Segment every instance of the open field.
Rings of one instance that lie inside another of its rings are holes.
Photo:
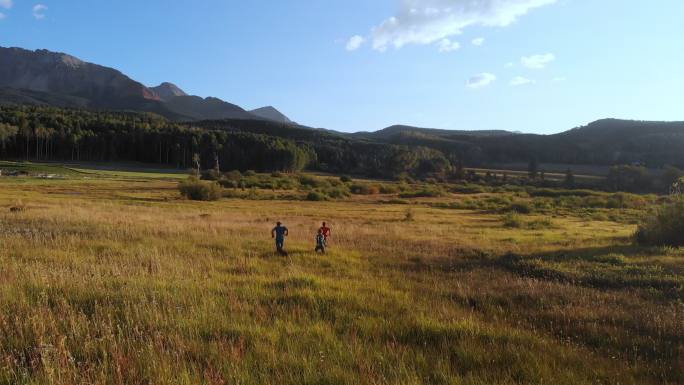
[[[133,178],[142,177],[146,179],[181,179],[188,176],[184,171],[173,168],[150,168],[145,165],[137,163],[118,163],[114,165],[106,163],[86,162],[46,162],[40,163],[17,161],[0,161],[0,170],[18,171],[34,175],[77,178],[106,177],[114,177]]]
[[[484,206],[509,198],[511,193],[458,194],[397,200],[396,194],[357,196],[326,202],[291,200],[224,199],[217,202],[194,202],[180,199],[174,180],[136,171],[129,179],[114,171],[86,179],[80,176],[57,180],[0,178],[0,384],[603,384],[684,384],[684,250],[632,246],[634,218],[649,208],[540,209],[514,218]],[[277,219],[289,227],[288,258],[275,256],[269,231]],[[332,224],[333,236],[328,255],[313,254],[313,236],[322,219]],[[532,207],[548,198],[528,198]],[[24,212],[10,212],[9,207],[24,207]]]

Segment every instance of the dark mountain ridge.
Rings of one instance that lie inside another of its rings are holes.
[[[148,100],[159,101],[159,97],[151,90],[114,69],[82,61],[70,55],[43,50],[30,51],[19,48],[0,48],[0,86],[4,87],[71,96],[86,99],[90,107],[99,108],[122,108],[130,107]]]
[[[184,91],[174,84],[169,82],[165,82],[156,87],[152,87],[151,89],[161,100],[166,101],[174,97],[181,96],[189,96]]]
[[[267,106],[248,111],[252,114],[265,119],[277,122],[289,124],[297,124],[292,121],[286,116],[274,107],[272,106]]]
[[[512,162],[526,162],[534,158],[541,162],[551,163],[601,165],[628,164],[643,164],[659,167],[669,164],[684,167],[684,122],[665,122],[610,119],[604,119],[563,132],[549,135],[533,134],[522,134],[505,131],[465,131],[430,129],[406,126],[394,126],[372,133],[363,132],[348,135],[355,138],[390,144],[429,147],[443,152],[449,159],[471,165],[484,166]]]
[[[426,128],[403,125],[395,125],[373,132],[360,132],[356,134],[359,136],[364,136],[374,138],[385,138],[397,136],[419,136],[430,137],[453,138],[465,136],[474,136],[479,137],[498,136],[513,135],[514,133],[502,130],[451,130],[431,128]]]
[[[213,97],[204,98],[189,95],[177,86],[168,82],[163,83],[156,87],[149,88],[114,69],[83,61],[73,56],[64,53],[41,50],[32,51],[19,48],[0,48],[0,104],[22,104],[51,105],[61,107],[150,112],[155,113],[175,121],[190,121],[210,119],[266,119],[256,114],[251,114],[240,107]],[[278,114],[276,118],[282,121],[290,122],[287,117],[273,109]]]

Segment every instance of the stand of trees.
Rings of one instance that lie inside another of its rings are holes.
[[[322,131],[263,121],[235,120],[201,122],[194,124],[174,123],[153,114],[102,112],[30,106],[0,107],[0,156],[7,159],[18,159],[52,161],[91,161],[104,162],[131,161],[162,164],[183,168],[197,167],[194,161],[199,159],[201,169],[214,169],[217,158],[220,170],[286,171],[293,172],[307,168],[333,172],[360,174],[378,177],[397,177],[404,174],[420,177],[446,175],[451,169],[451,164],[441,152],[433,149],[376,143],[351,139]]]

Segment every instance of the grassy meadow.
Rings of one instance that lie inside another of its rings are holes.
[[[239,189],[227,190],[226,198],[211,203],[181,199],[176,175],[74,169],[65,178],[52,180],[26,177],[0,177],[0,384],[447,384],[684,384],[684,249],[634,247],[632,240],[638,217],[648,212],[658,197],[630,197],[606,196],[553,198],[542,192],[453,191],[446,187],[442,194],[413,194],[398,192],[355,194],[328,201],[307,201],[305,192]],[[275,255],[270,230],[278,219],[289,228],[288,257]],[[333,227],[330,248],[325,256],[314,254],[314,234],[323,219]]]

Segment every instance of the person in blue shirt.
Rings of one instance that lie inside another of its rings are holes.
[[[287,255],[287,253],[284,249],[284,243],[285,239],[289,234],[288,229],[284,226],[282,226],[281,222],[277,222],[276,227],[273,228],[271,234],[275,241],[277,252],[282,255]]]
[[[317,234],[315,238],[316,242],[315,252],[319,252],[319,251],[324,254],[325,254],[326,242],[325,236],[322,229],[319,229]]]

